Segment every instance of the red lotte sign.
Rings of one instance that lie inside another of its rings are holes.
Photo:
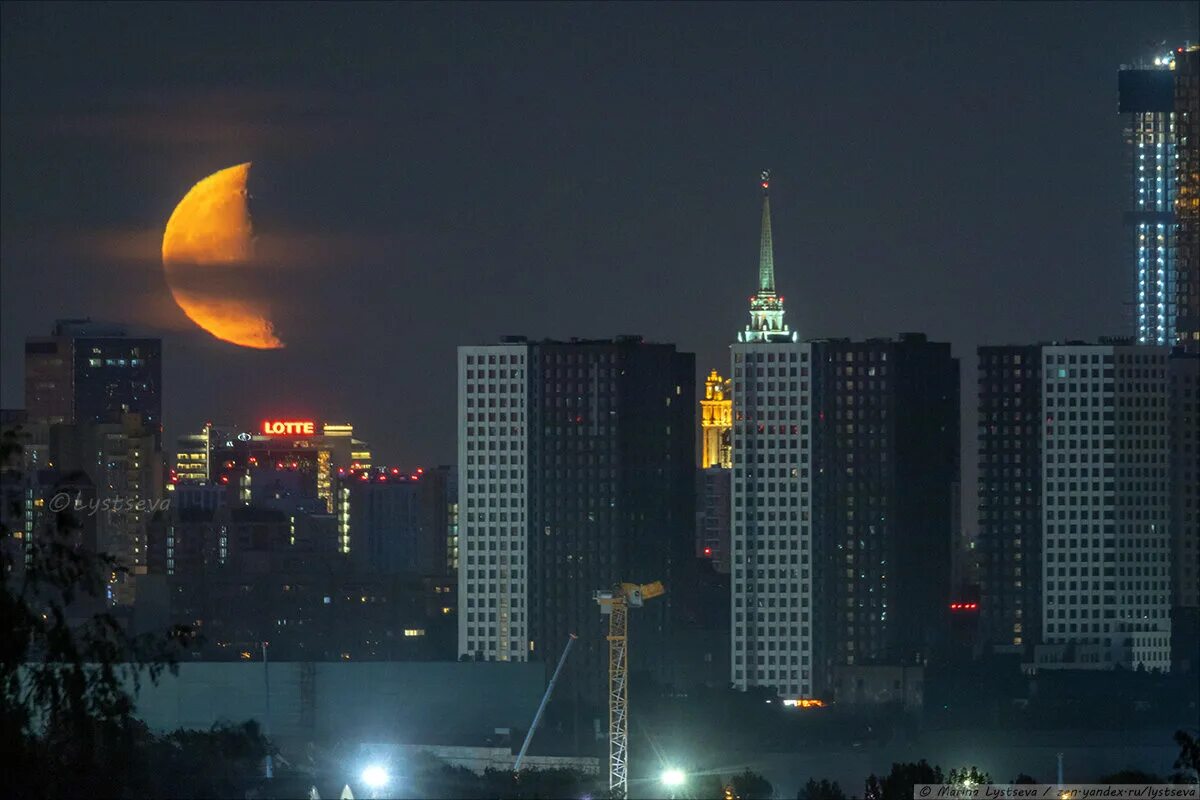
[[[315,423],[312,421],[275,421],[270,420],[262,422],[262,433],[268,435],[315,435]]]

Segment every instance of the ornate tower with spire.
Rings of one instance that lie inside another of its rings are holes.
[[[784,320],[783,297],[776,293],[769,194],[770,178],[769,169],[761,172],[761,185],[763,196],[759,266],[758,292],[750,299],[751,322],[738,336],[739,342],[781,342],[796,341],[796,335],[790,331]]]

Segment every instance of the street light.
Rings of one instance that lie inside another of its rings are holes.
[[[685,774],[680,770],[676,768],[669,768],[664,771],[661,776],[661,782],[668,787],[677,787],[683,785],[685,781]]]
[[[361,776],[362,781],[374,793],[386,787],[391,782],[391,776],[384,766],[376,764],[372,764],[363,769]]]
[[[685,772],[677,768],[668,768],[663,771],[660,778],[662,785],[670,791],[670,796],[674,798],[678,789],[683,786],[686,780]]]

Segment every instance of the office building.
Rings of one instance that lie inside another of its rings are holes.
[[[161,438],[162,414],[162,351],[160,339],[132,337],[121,327],[84,320],[58,320],[50,337],[28,337],[25,348],[25,404],[29,420],[57,424],[86,424],[119,423],[125,414],[139,414],[144,425]]]
[[[1037,345],[978,347],[978,549],[980,565],[980,625],[983,644],[993,646],[1029,646],[1041,642],[1041,494],[1042,380],[1041,347]]]
[[[611,340],[531,341],[511,336],[497,345],[459,347],[459,653],[480,660],[556,660],[570,633],[580,636],[564,675],[564,693],[597,703],[604,695],[607,654],[602,621],[592,593],[621,581],[644,582],[663,580],[670,588],[673,569],[691,556],[694,534],[694,357],[668,345],[647,343],[628,335]],[[630,624],[635,665],[667,655],[636,644],[666,636],[671,602],[669,595],[639,611]]]
[[[251,427],[206,424],[200,433],[180,437],[168,488],[173,495],[185,488],[212,485],[227,488],[230,503],[247,506],[270,507],[290,512],[333,514],[335,502],[334,484],[339,470],[366,469],[371,466],[371,453],[367,443],[355,438],[352,425],[339,423],[320,423],[313,420],[289,420],[269,419]],[[193,497],[209,501],[208,493],[189,492]]]
[[[1046,663],[1045,652],[1056,651],[1059,663],[1104,668],[1118,667],[1169,670],[1171,637],[1170,433],[1167,348],[1120,343],[1092,344],[1075,343],[1042,346],[1042,583],[1043,589],[1042,628],[1046,645],[1037,662]]]

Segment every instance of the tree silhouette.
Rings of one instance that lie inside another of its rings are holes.
[[[106,606],[107,581],[124,569],[116,560],[82,542],[80,521],[67,509],[52,514],[34,531],[21,530],[19,539],[4,520],[24,517],[24,477],[19,467],[22,448],[17,434],[9,432],[0,442],[0,472],[7,506],[0,518],[0,569],[3,575],[0,610],[6,629],[0,640],[0,750],[12,767],[6,782],[10,795],[45,797],[118,794],[135,760],[130,750],[139,737],[133,718],[134,696],[145,678],[156,682],[164,669],[174,669],[175,656],[192,632],[179,626],[161,635],[131,636]],[[82,474],[65,476],[53,492],[69,492],[87,479]]]
[[[945,782],[941,768],[929,765],[923,758],[920,762],[893,763],[891,771],[887,776],[881,779],[872,774],[867,778],[864,793],[865,800],[910,800],[913,796],[913,786],[920,784],[940,784]]]
[[[797,800],[846,800],[846,796],[836,781],[832,782],[826,779],[819,781],[811,778],[797,795]]]
[[[740,800],[769,800],[773,794],[772,784],[764,777],[747,768],[732,777],[730,782],[734,795]]]

